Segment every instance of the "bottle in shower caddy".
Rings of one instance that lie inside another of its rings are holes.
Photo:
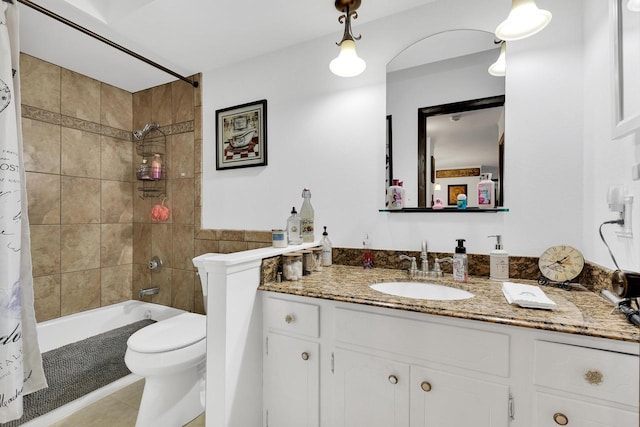
[[[458,243],[454,253],[452,265],[453,267],[453,277],[454,281],[464,283],[468,282],[468,259],[464,245],[465,239],[456,239]]]
[[[310,201],[311,195],[309,188],[304,188],[303,191],[302,196],[304,200],[300,210],[300,215],[301,231],[302,241],[306,243],[314,241],[314,211]]]
[[[159,180],[163,178],[162,173],[162,159],[160,154],[159,153],[155,153],[151,162],[150,175],[151,179]]]

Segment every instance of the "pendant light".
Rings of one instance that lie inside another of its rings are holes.
[[[628,11],[629,10],[633,12],[640,12],[640,0],[629,0],[627,4]]]
[[[506,42],[502,41],[498,41],[501,45],[499,55],[497,59],[488,69],[489,74],[497,77],[501,77],[505,76],[506,72]]]
[[[534,0],[512,0],[512,6],[508,17],[497,28],[495,32],[496,36],[502,40],[508,41],[519,40],[528,37],[537,33],[547,26],[551,20],[552,14],[548,11],[539,9]]]
[[[360,74],[366,69],[366,64],[364,60],[356,55],[355,40],[361,40],[361,35],[354,37],[351,32],[351,18],[356,19],[358,16],[356,10],[361,5],[361,0],[335,0],[335,6],[337,10],[343,13],[338,20],[341,24],[344,23],[345,27],[343,37],[340,43],[336,43],[340,48],[339,55],[329,63],[329,67],[332,72],[337,75],[343,77],[352,77]]]

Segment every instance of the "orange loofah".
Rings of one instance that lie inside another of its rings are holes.
[[[170,216],[170,212],[169,208],[164,205],[166,198],[163,198],[161,205],[156,205],[151,209],[150,218],[154,221],[164,222],[168,220]]]

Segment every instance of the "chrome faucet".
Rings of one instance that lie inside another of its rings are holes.
[[[421,262],[421,272],[423,276],[426,276],[429,272],[428,254],[427,251],[427,244],[426,240],[422,241]]]
[[[399,257],[400,259],[405,260],[411,261],[411,265],[408,271],[409,276],[413,278],[414,277],[415,277],[418,271],[415,257],[410,257],[406,255],[402,254]]]

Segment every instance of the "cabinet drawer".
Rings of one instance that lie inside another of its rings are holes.
[[[629,411],[598,404],[589,403],[574,399],[561,397],[543,393],[536,393],[534,416],[532,425],[538,427],[557,427],[563,425],[570,427],[638,427],[638,415],[636,411]]]
[[[289,333],[315,338],[319,337],[319,307],[315,305],[269,297],[265,300],[264,315],[264,319],[266,326],[269,330],[277,330]]]
[[[637,356],[570,345],[543,341],[536,341],[534,345],[534,381],[536,385],[548,387],[568,392],[638,407],[639,397],[639,360]]]
[[[338,341],[405,355],[435,362],[505,377],[509,377],[509,335],[427,322],[340,308],[335,309],[335,336]]]

